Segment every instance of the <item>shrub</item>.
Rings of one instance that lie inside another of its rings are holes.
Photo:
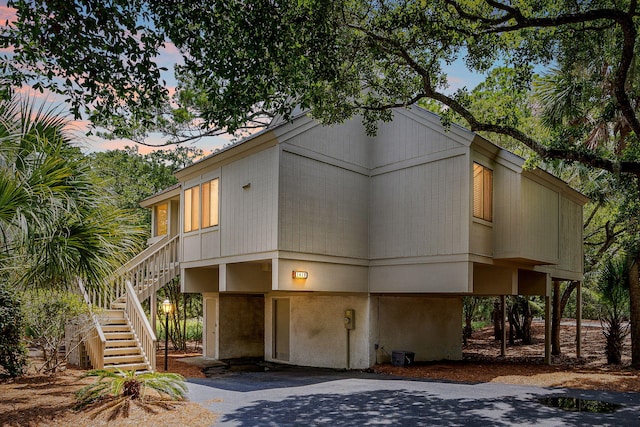
[[[629,326],[627,322],[629,315],[629,296],[628,267],[626,257],[619,257],[614,259],[608,259],[603,266],[598,285],[598,290],[602,304],[601,320],[603,327],[603,333],[606,339],[606,348],[607,362],[610,364],[617,364],[621,363],[624,340],[629,333]]]
[[[24,292],[24,306],[28,334],[32,345],[43,351],[44,361],[42,370],[46,372],[55,372],[63,360],[60,360],[59,351],[64,341],[65,325],[73,318],[89,310],[78,295],[62,291],[46,290]]]
[[[121,408],[125,408],[124,416],[128,415],[127,410],[129,402],[133,401],[140,405],[148,405],[147,393],[148,389],[155,390],[162,396],[168,397],[175,401],[184,399],[187,389],[184,377],[174,373],[148,373],[138,374],[134,371],[121,371],[113,372],[102,370],[93,370],[86,373],[82,378],[91,377],[97,377],[96,381],[80,389],[76,394],[77,404],[76,408],[80,409],[92,404],[103,405],[100,411],[112,408],[114,409],[113,418],[120,413]],[[159,402],[161,406],[165,407]]]
[[[19,301],[15,293],[7,287],[6,282],[0,282],[0,378],[7,377],[16,377],[21,375],[25,372],[27,364],[27,350],[22,340],[24,329],[24,322]]]

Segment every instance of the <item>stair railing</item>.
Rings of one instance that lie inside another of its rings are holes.
[[[143,301],[150,295],[165,285],[176,276],[179,263],[178,250],[179,234],[170,239],[164,238],[154,244],[138,255],[128,263],[116,271],[108,301],[100,301],[107,305],[126,294],[126,281],[130,282],[138,298]]]
[[[104,365],[104,355],[106,347],[106,338],[103,332],[97,316],[93,310],[94,305],[81,279],[77,281],[81,292],[89,308],[89,318],[86,323],[81,328],[82,339],[83,339],[91,364],[94,369],[103,369]],[[92,293],[95,297],[95,292]]]
[[[104,353],[106,346],[106,340],[98,319],[93,310],[97,308],[105,310],[111,309],[111,303],[121,298],[125,298],[125,312],[136,334],[151,370],[155,370],[155,353],[156,337],[142,308],[140,302],[165,285],[178,274],[179,264],[179,234],[170,239],[166,236],[143,251],[115,272],[111,287],[103,291],[95,290],[87,291],[80,282],[80,289],[90,309],[93,324],[84,336],[92,366],[96,369],[101,369],[104,365]]]
[[[157,339],[132,286],[128,280],[125,285],[127,289],[126,296],[126,306],[125,311],[139,344],[143,351],[144,356],[150,370],[154,371],[156,364],[156,345]]]

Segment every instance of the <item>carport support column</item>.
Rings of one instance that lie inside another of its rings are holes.
[[[576,355],[579,360],[581,357],[581,331],[582,309],[582,301],[581,288],[582,282],[578,281],[576,289]]]
[[[548,274],[546,275],[545,304],[545,363],[551,365],[551,300],[552,282],[551,275]]]
[[[501,295],[501,327],[502,331],[501,338],[501,357],[506,357],[506,335],[507,337],[506,328],[506,312],[507,314],[506,305],[506,295]]]

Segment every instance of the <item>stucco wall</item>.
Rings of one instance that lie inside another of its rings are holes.
[[[262,357],[264,353],[264,299],[262,295],[228,295],[220,294],[219,299],[219,359],[246,357]],[[212,319],[207,319],[207,326],[212,325]]]
[[[190,268],[182,269],[181,274],[181,291],[187,293],[193,293],[216,292],[219,290],[219,268],[215,267],[206,267],[204,268]]]
[[[355,310],[355,328],[349,332],[349,368],[354,369],[368,368],[371,364],[368,348],[369,344],[368,336],[369,332],[368,297],[365,295],[329,295],[319,296],[272,293],[266,299],[265,360],[273,360],[273,317],[272,310],[274,298],[290,298],[290,352],[288,364],[342,369],[347,368],[347,331],[344,326],[344,312],[348,309]]]
[[[450,360],[460,360],[462,356],[462,297],[441,298],[414,296],[371,296],[371,336],[372,340],[371,347],[380,346],[375,353],[377,362],[389,362],[393,350],[415,352],[415,361]]]
[[[353,265],[296,260],[284,259],[277,259],[277,279],[273,288],[274,290],[289,291],[309,291],[332,292],[368,292],[368,267],[360,265]],[[305,271],[309,274],[307,279],[296,279],[292,277],[292,272],[295,271]]]

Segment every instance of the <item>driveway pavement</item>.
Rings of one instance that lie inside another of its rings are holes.
[[[268,372],[232,372],[205,379],[189,379],[189,399],[219,414],[217,426],[370,426],[378,425],[399,426],[472,426],[519,425],[526,426],[597,425],[636,426],[640,424],[640,393],[620,393],[509,385],[493,383],[465,384],[403,379],[364,373],[292,367]],[[558,396],[595,400],[623,405],[613,413],[573,412],[546,406],[539,402],[540,398]]]

